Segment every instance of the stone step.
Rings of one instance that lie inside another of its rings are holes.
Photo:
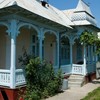
[[[77,82],[83,81],[83,78],[69,78],[68,81],[76,82],[79,81]]]
[[[79,75],[72,75],[68,78],[83,78],[85,76]]]
[[[68,85],[69,89],[70,88],[82,87],[83,86],[79,85],[71,84],[73,85]]]
[[[80,82],[68,82],[68,87],[72,87],[70,88],[75,87],[81,87],[82,85],[82,83]]]
[[[68,79],[68,86],[69,88],[76,87],[81,87],[83,85],[84,81],[84,76],[80,75],[71,75]]]
[[[76,82],[68,81],[68,84],[77,84],[79,85],[83,82]]]

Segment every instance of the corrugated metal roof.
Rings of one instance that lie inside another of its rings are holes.
[[[63,12],[54,7],[49,4],[49,6],[45,7],[44,7],[40,4],[42,3],[35,0],[0,0],[0,9],[3,8],[11,6],[16,4],[16,5],[25,9],[29,11],[45,18],[60,24],[64,26],[72,28],[68,25],[72,24],[72,23],[66,16]]]

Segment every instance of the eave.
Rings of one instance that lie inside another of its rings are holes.
[[[0,9],[0,16],[3,17],[3,16],[13,14],[18,15],[22,17],[37,21],[38,22],[51,26],[59,29],[60,30],[68,29],[72,29],[72,27],[68,26],[67,28],[67,25],[65,26],[58,23],[50,20],[41,16],[34,13],[26,10],[27,9],[22,8],[17,5],[12,5],[14,6],[10,6],[5,8]],[[58,20],[58,22],[59,22],[59,21]]]

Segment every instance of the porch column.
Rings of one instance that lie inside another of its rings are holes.
[[[72,48],[73,44],[74,43],[70,42],[70,63],[72,68],[73,60],[73,50],[72,52],[73,48],[73,46]]]
[[[90,62],[90,46],[88,46],[88,65]]]
[[[96,53],[95,57],[95,61],[96,63],[99,59],[98,60],[98,55]],[[95,45],[95,53],[97,48]]]
[[[83,71],[83,75],[86,75],[86,47],[84,43],[84,60],[83,58],[84,62]]]
[[[61,44],[60,39],[60,33],[58,33],[57,44],[57,54],[56,52],[57,58],[57,65],[60,69],[61,65],[60,67],[61,63],[60,65],[61,60],[60,62],[61,59],[60,54],[60,42]]]
[[[91,64],[93,64],[93,46],[91,46]]]
[[[39,56],[42,61],[43,57],[43,53],[42,55],[43,51],[43,47],[42,49],[43,45],[42,42],[43,44],[43,27],[42,29],[41,27],[40,32],[38,36],[39,40]]]
[[[91,61],[92,73],[94,71],[94,67],[93,56],[93,46],[91,44]]]
[[[11,64],[10,73],[11,71],[10,78],[11,82],[10,83],[10,88],[14,89],[16,85],[15,83],[15,79],[16,71],[15,73],[16,69],[16,29],[17,27],[16,20],[11,20],[11,32],[10,30],[11,34]]]

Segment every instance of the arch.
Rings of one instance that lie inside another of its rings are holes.
[[[4,25],[5,26],[9,29],[11,27],[7,24],[9,23],[4,22],[0,22],[0,25]]]
[[[32,27],[33,28],[37,31],[38,35],[40,31],[35,25],[27,23],[20,23],[18,26],[17,30],[18,30],[22,27],[25,26],[29,26],[30,29]]]
[[[9,32],[10,28],[10,25],[6,22],[0,22],[1,27],[2,26],[6,26],[7,28],[6,32],[7,32],[9,36],[10,34],[10,30]]]
[[[79,36],[75,36],[73,39],[73,43],[76,39],[79,39]]]
[[[70,37],[66,34],[64,34],[60,36],[62,37],[60,38],[67,37],[70,42]]]
[[[47,29],[43,31],[43,35],[44,37],[45,33],[50,32],[50,34],[53,33],[56,37],[57,39],[58,37],[58,36],[56,32],[52,30]]]
[[[61,62],[60,60],[61,65],[71,64],[70,63],[70,41],[68,35],[67,37],[66,34],[62,35],[60,45],[61,50],[60,48],[61,56]]]

